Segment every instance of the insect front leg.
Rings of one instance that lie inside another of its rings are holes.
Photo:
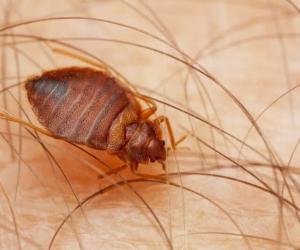
[[[157,125],[159,125],[163,122],[165,122],[166,123],[169,136],[171,144],[172,149],[175,150],[176,146],[176,144],[173,131],[169,120],[167,117],[163,116],[161,116],[157,117],[153,122]]]
[[[140,99],[144,101],[149,107],[149,108],[142,110],[141,117],[142,120],[146,120],[157,111],[157,107],[155,103],[155,102],[148,98],[140,94],[136,93],[134,93],[135,96]]]
[[[167,127],[168,132],[171,144],[172,151],[173,150],[175,150],[178,144],[179,144],[184,140],[185,140],[187,136],[185,135],[183,135],[180,139],[176,141],[174,135],[173,130],[170,123],[169,119],[165,116],[159,116],[153,121],[156,125],[160,125],[163,122],[165,122]]]

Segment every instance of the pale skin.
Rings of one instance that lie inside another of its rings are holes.
[[[133,26],[152,33],[183,51],[193,58],[201,51],[198,62],[228,89],[247,109],[257,123],[274,156],[268,152],[267,148],[257,131],[252,128],[246,140],[251,123],[238,105],[210,79],[181,63],[153,51],[110,41],[64,41],[79,47],[100,58],[116,69],[137,87],[138,93],[152,96],[197,115],[202,121],[141,96],[136,97],[143,105],[142,118],[151,120],[161,128],[170,150],[166,162],[168,178],[158,162],[140,166],[138,172],[145,174],[142,178],[135,175],[117,157],[86,148],[94,156],[104,161],[112,168],[112,172],[97,160],[55,136],[40,126],[27,102],[24,88],[21,87],[21,100],[17,88],[10,89],[31,119],[30,123],[22,113],[22,127],[21,135],[17,124],[19,108],[7,92],[9,107],[2,117],[10,122],[14,150],[6,142],[9,138],[6,124],[1,120],[2,135],[0,145],[0,215],[0,249],[48,249],[52,238],[51,249],[171,249],[275,249],[299,249],[300,224],[296,211],[300,200],[298,191],[300,158],[297,143],[299,136],[299,88],[295,88],[290,95],[286,94],[273,105],[274,100],[299,83],[299,16],[287,1],[154,1],[144,1],[156,13],[155,18],[140,1],[60,1],[46,0],[35,3],[36,9],[22,1],[15,6],[7,6],[7,1],[2,1],[2,10],[11,9],[9,23],[49,16],[85,16],[102,18]],[[150,46],[176,56],[184,61],[187,57],[145,35],[111,24],[92,21],[67,20],[45,22],[4,31],[8,34],[31,34],[53,38],[64,37],[116,39]],[[53,52],[53,47],[76,54],[74,50],[49,42],[51,49],[45,45],[47,53],[39,47],[44,42],[26,43],[17,45],[21,80],[17,80],[17,69],[12,37],[8,36],[0,44],[9,44],[5,49],[6,75],[2,71],[0,78],[5,78],[7,86],[47,69],[63,66],[78,65],[97,67],[89,62]],[[43,142],[53,157],[26,131],[25,127],[40,134]],[[112,185],[84,203],[85,199],[99,190],[99,183],[102,188]],[[27,60],[25,54],[30,58],[37,61],[41,68]],[[94,58],[77,53],[87,60],[95,62]],[[1,92],[1,114],[4,109],[3,96]],[[260,179],[258,180],[241,168],[245,168]],[[149,207],[153,210],[162,228],[151,213]],[[21,37],[15,41],[25,42],[28,38]],[[73,212],[78,205],[78,200],[83,204]],[[211,129],[212,125],[224,130]],[[180,139],[182,135],[188,135],[185,140]],[[15,161],[10,155],[15,151]],[[136,13],[135,8],[141,11],[142,15]],[[163,180],[152,178],[159,175]],[[140,182],[129,182],[137,178]],[[260,115],[270,105],[270,109]],[[105,177],[99,180],[100,173]],[[158,18],[164,25],[157,23]],[[237,137],[238,141],[229,135]]]

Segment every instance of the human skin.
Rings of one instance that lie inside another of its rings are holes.
[[[157,99],[158,110],[155,115],[169,116],[176,140],[187,134],[187,138],[174,151],[169,151],[166,164],[168,174],[165,180],[135,176],[128,168],[115,175],[107,176],[108,167],[117,168],[123,164],[117,157],[83,146],[84,151],[64,141],[39,133],[40,139],[36,138],[35,129],[12,122],[1,121],[0,166],[0,249],[123,249],[296,249],[300,247],[299,198],[299,157],[297,145],[299,137],[299,88],[298,36],[300,12],[289,1],[201,1],[61,1],[46,0],[38,2],[24,1],[13,2],[1,1],[3,11],[1,26],[52,17],[71,17],[66,20],[46,20],[2,30],[1,89],[22,81],[45,70],[74,65],[98,67],[89,60],[99,63],[98,59],[107,63],[105,70],[116,70],[137,88],[138,92]],[[1,112],[7,111],[14,117],[27,122],[30,116],[32,123],[41,128],[27,100],[24,85],[1,92]],[[160,164],[150,163],[139,168],[140,173],[156,176],[164,173]],[[168,147],[170,143],[165,124],[161,124]],[[73,17],[101,18],[92,20],[82,20]],[[59,47],[65,54],[55,52]],[[80,53],[79,48],[90,54]],[[78,55],[86,59],[77,59]]]

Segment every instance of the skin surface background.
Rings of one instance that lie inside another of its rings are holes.
[[[96,157],[112,168],[120,166],[123,162],[105,153],[83,147],[90,155],[71,144],[40,134],[40,139],[36,138],[35,131],[1,119],[0,169],[0,249],[237,249],[300,249],[299,150],[297,146],[300,134],[299,107],[300,82],[299,43],[300,14],[296,8],[300,2],[251,0],[121,1],[53,1],[9,1],[1,0],[1,28],[1,47],[1,89],[23,82],[27,77],[40,73],[44,70],[73,65],[90,66],[87,62],[53,51],[59,49],[98,63],[100,59],[119,72],[143,94],[161,100],[156,115],[167,115],[170,120],[177,140],[184,134],[188,136],[167,159],[168,183],[136,177],[127,169],[115,175],[97,178],[109,170]],[[8,112],[14,117],[40,126],[27,100],[24,85],[0,92],[1,114]],[[140,166],[139,172],[155,175],[164,173],[158,163]],[[7,26],[33,20],[41,20],[12,28]],[[165,137],[169,146],[168,132],[162,124]],[[176,106],[182,110],[173,109],[170,105]],[[136,180],[127,183],[123,180]],[[84,201],[93,194],[89,201]]]

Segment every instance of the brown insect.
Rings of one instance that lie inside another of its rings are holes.
[[[29,101],[40,123],[56,136],[77,144],[83,144],[96,149],[106,150],[111,154],[116,155],[128,165],[135,174],[140,163],[145,164],[156,161],[160,162],[164,169],[164,162],[166,159],[166,152],[165,143],[162,139],[162,132],[159,125],[162,121],[166,122],[173,148],[175,148],[175,144],[170,124],[166,117],[161,116],[151,121],[149,117],[156,112],[156,105],[150,100],[140,95],[135,94],[117,79],[105,72],[85,67],[70,67],[44,72],[42,75],[33,77],[27,80],[25,85]],[[144,100],[149,106],[149,108],[142,110],[137,98]]]

